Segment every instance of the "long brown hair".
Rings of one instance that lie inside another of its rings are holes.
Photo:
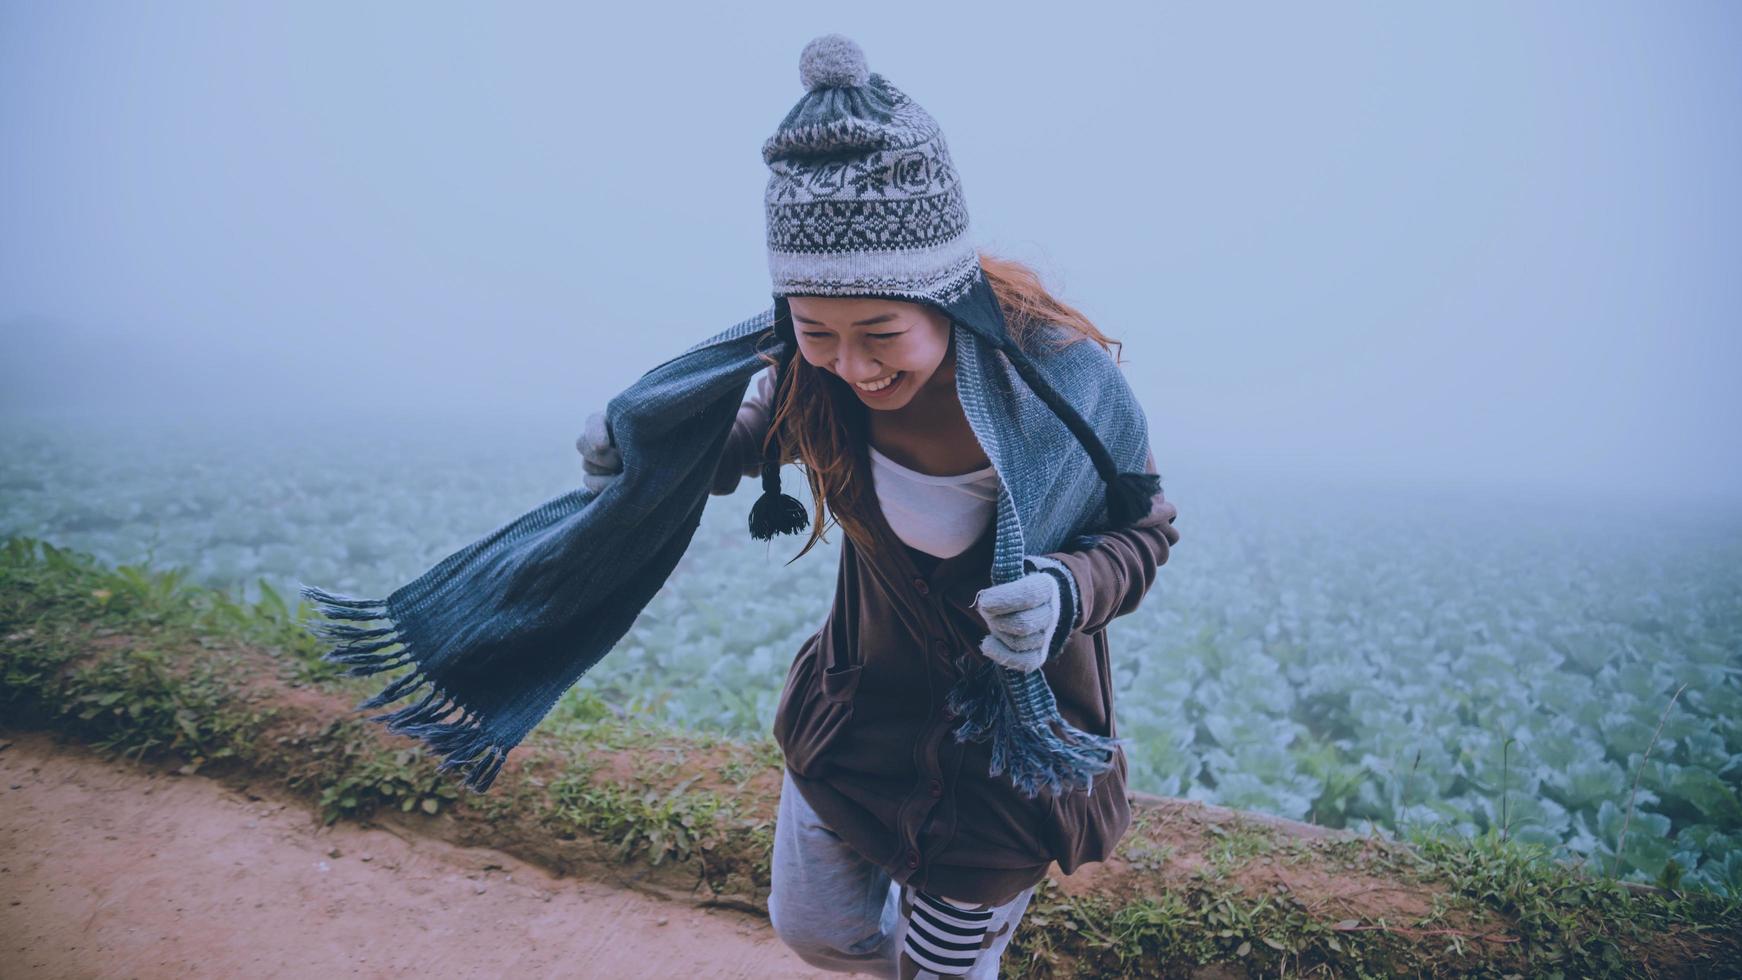
[[[770,433],[780,433],[782,464],[799,461],[810,486],[815,507],[809,540],[793,560],[803,556],[825,537],[825,519],[830,517],[864,549],[872,543],[863,519],[871,481],[860,477],[867,440],[868,409],[840,383],[795,354],[786,382],[774,394]],[[1044,323],[1063,327],[1056,350],[1085,339],[1098,343],[1119,361],[1120,342],[1103,334],[1079,311],[1051,295],[1034,270],[1016,260],[979,252],[979,261],[1004,316],[1008,332],[1024,352],[1040,357],[1037,328]],[[762,354],[772,364],[773,354]]]

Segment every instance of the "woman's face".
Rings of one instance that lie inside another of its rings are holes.
[[[794,296],[787,297],[800,354],[810,365],[841,377],[868,408],[893,411],[910,404],[918,393],[947,384],[953,393],[953,362],[944,364],[950,349],[950,320],[944,313],[924,304],[869,297],[834,297]],[[894,379],[880,390],[867,390],[865,384],[882,384]]]

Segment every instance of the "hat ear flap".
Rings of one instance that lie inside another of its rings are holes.
[[[808,515],[801,501],[781,491],[780,474],[782,449],[778,428],[773,426],[774,406],[770,406],[771,426],[761,470],[763,492],[751,509],[748,522],[750,534],[754,539],[767,541],[777,534],[798,534],[808,527]],[[786,343],[778,359],[775,383],[776,398],[784,388],[796,350],[796,344]],[[786,334],[790,338],[791,329],[782,298],[777,301],[776,334],[780,336],[782,320],[786,320]]]

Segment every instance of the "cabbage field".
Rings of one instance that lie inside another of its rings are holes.
[[[1494,826],[1609,868],[1631,799],[1621,870],[1632,880],[1657,880],[1678,872],[1683,882],[1735,894],[1742,883],[1742,508],[1620,513],[1597,493],[1566,500],[1403,484],[1337,487],[1292,480],[1282,463],[1267,481],[1206,477],[1169,462],[1165,437],[1153,440],[1182,538],[1140,609],[1110,626],[1120,734],[1134,739],[1131,788],[1339,826],[1393,831],[1430,823],[1472,834]],[[358,596],[382,596],[468,542],[580,482],[576,420],[279,423],[0,422],[0,529],[92,553],[105,561],[187,567],[193,579],[256,599],[265,587],[291,598],[299,581]],[[828,613],[838,554],[831,543],[788,565],[803,539],[750,540],[744,522],[756,488],[748,480],[736,495],[714,498],[678,571],[618,647],[572,691],[682,726],[743,735],[766,734],[790,659]],[[808,500],[796,470],[786,488]]]

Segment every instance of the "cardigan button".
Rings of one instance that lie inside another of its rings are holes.
[[[909,850],[907,857],[907,867],[910,869],[918,869],[920,861],[918,852]]]
[[[914,587],[919,594],[924,595],[929,595],[929,585],[923,577],[916,577],[913,581]]]

